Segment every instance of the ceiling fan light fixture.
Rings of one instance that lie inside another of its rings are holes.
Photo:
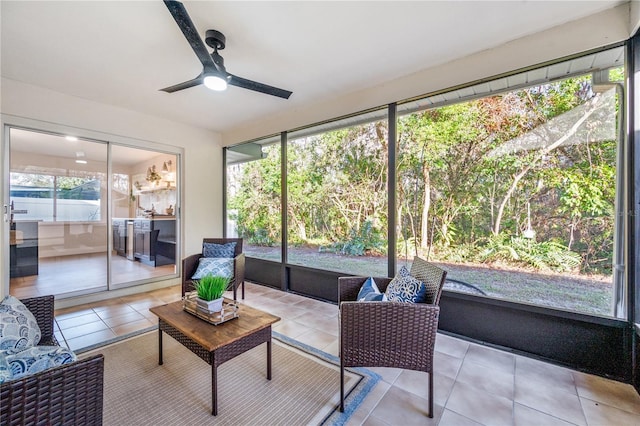
[[[223,91],[227,89],[227,83],[226,79],[216,75],[207,75],[204,79],[204,85],[208,88],[215,91]]]

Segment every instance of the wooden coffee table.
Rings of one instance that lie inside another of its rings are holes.
[[[218,325],[213,325],[184,311],[182,301],[167,304],[151,308],[151,312],[159,317],[159,365],[163,365],[163,331],[211,365],[212,383],[212,414],[217,416],[217,366],[263,343],[267,343],[267,379],[271,381],[271,325],[281,319],[278,317],[243,304],[239,304],[239,317]]]

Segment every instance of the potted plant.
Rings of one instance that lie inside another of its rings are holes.
[[[194,283],[197,295],[197,304],[211,312],[218,312],[222,310],[223,295],[229,285],[230,279],[227,277],[221,276],[207,275]]]

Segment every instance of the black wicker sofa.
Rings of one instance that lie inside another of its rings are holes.
[[[18,379],[6,382],[0,385],[0,425],[102,425],[103,401],[104,357],[98,354],[64,365],[46,370]],[[21,300],[34,315],[41,330],[42,335],[39,345],[58,345],[54,332],[54,296],[43,296]]]

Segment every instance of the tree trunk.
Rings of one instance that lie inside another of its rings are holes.
[[[421,226],[421,248],[425,249],[428,247],[429,239],[428,240],[429,234],[428,224],[430,205],[430,174],[428,166],[423,165],[424,193],[424,199],[422,211]]]
[[[546,147],[539,150],[536,156],[532,159],[530,163],[514,176],[512,183],[501,202],[497,213],[493,231],[493,235],[498,235],[500,231],[501,221],[504,214],[504,210],[507,203],[515,191],[520,180],[539,162],[549,153],[561,145],[576,133],[578,129],[593,113],[595,111],[598,104],[599,95],[597,95],[589,101],[591,104],[582,117],[574,123],[572,127],[561,137]]]

